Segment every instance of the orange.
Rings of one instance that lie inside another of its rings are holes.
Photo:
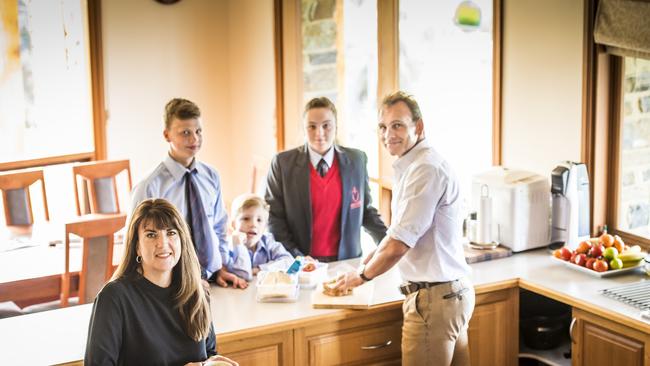
[[[617,235],[615,235],[614,238],[613,246],[616,247],[620,254],[621,253],[622,253],[625,247],[625,245],[621,237]]]
[[[586,254],[591,248],[591,243],[588,240],[580,242],[576,250],[577,253],[584,253]]]
[[[600,238],[601,243],[607,248],[611,247],[612,246],[614,242],[614,238],[612,235],[608,234],[602,234]]]

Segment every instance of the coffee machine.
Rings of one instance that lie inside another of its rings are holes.
[[[552,207],[551,245],[559,246],[563,245],[572,250],[576,249],[580,242],[589,238],[590,234],[589,222],[590,216],[589,185],[589,180],[585,164],[567,161],[557,166],[552,172],[551,181]]]

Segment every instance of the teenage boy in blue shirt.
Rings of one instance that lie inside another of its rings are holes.
[[[208,227],[202,233],[205,238],[204,243],[198,243],[197,233],[193,232],[194,244],[202,266],[202,277],[206,280],[213,281],[225,288],[229,283],[236,288],[246,288],[248,282],[227,270],[231,262],[227,241],[227,215],[223,201],[219,175],[215,169],[197,160],[196,155],[200,150],[203,140],[200,108],[196,104],[186,99],[176,98],[168,102],[165,108],[165,127],[163,134],[170,147],[168,155],[154,170],[149,176],[135,186],[132,193],[133,208],[146,198],[165,198],[177,207],[183,216],[187,218],[190,229],[195,230],[189,218],[197,214],[196,207],[200,206],[192,202],[192,198],[188,194],[188,174],[195,181],[197,192],[194,197],[202,203],[202,214],[206,218],[200,218]],[[199,250],[200,245],[207,245],[209,250]]]

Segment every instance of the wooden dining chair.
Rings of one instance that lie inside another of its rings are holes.
[[[126,214],[120,213],[117,214],[95,214],[83,215],[76,220],[66,224],[65,253],[65,266],[61,284],[61,307],[65,307],[69,304],[70,292],[70,234],[74,234],[82,238],[82,264],[79,276],[78,304],[92,302],[101,288],[111,277],[114,269],[113,264],[113,254],[114,234],[125,226]]]
[[[21,225],[32,225],[34,221],[29,187],[38,181],[41,181],[45,219],[49,222],[49,215],[43,170],[41,169],[27,169],[25,170],[4,172],[0,173],[0,189],[2,193],[6,225],[8,226]]]
[[[73,175],[77,215],[92,213],[116,213],[120,212],[117,183],[116,176],[125,170],[128,178],[128,190],[130,193],[132,186],[130,164],[129,160],[106,160],[104,161],[96,161],[84,163],[78,163],[73,166]],[[84,213],[81,209],[80,196],[84,199]],[[83,178],[83,186],[78,184],[78,177]]]

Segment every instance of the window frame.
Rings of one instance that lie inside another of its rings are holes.
[[[285,127],[292,128],[298,125],[302,98],[301,22],[300,9],[300,0],[275,0],[276,78],[276,121],[277,151],[283,151],[287,140]],[[399,23],[399,0],[377,0],[378,58],[378,75],[377,100],[380,101],[387,94],[397,89],[399,85]],[[502,165],[502,76],[503,0],[493,0],[493,37],[492,96],[492,165]],[[392,190],[392,163],[394,159],[377,143],[379,164],[377,177],[370,177],[370,181],[380,186],[378,208],[385,221],[390,223],[390,205]],[[336,0],[338,4],[343,0]]]
[[[0,163],[0,171],[4,171],[20,169],[75,162],[84,162],[94,160],[101,160],[106,159],[106,120],[102,52],[101,15],[101,0],[86,0],[86,4],[88,24],[88,45],[90,68],[90,84],[93,133],[94,150],[90,152],[53,156],[49,156],[41,158]]]
[[[609,131],[610,141],[608,145],[609,148],[612,166],[609,176],[609,185],[606,198],[607,206],[606,223],[612,223],[608,225],[608,232],[618,235],[626,242],[642,245],[646,249],[650,248],[650,239],[619,229],[618,218],[620,187],[621,158],[620,154],[621,144],[621,134],[623,114],[622,110],[624,107],[622,102],[623,98],[624,58],[619,56],[611,56],[611,65],[609,69],[611,84],[610,92],[611,108]]]
[[[620,135],[622,123],[622,91],[624,58],[619,56],[608,54],[603,47],[594,42],[594,31],[598,0],[585,0],[585,19],[583,57],[583,95],[582,108],[583,112],[582,151],[582,159],[587,165],[590,179],[591,223],[591,236],[599,235],[607,224],[608,233],[618,235],[627,243],[637,244],[646,249],[650,249],[650,238],[646,238],[618,229],[618,212],[620,161]]]

